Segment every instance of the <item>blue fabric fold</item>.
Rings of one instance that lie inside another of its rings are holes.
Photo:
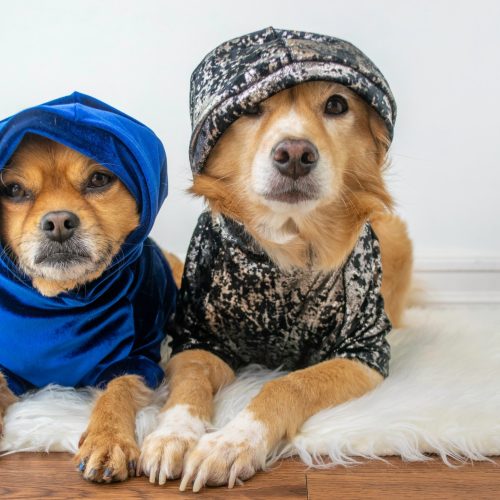
[[[79,289],[53,297],[42,296],[32,285],[30,280],[0,248],[0,367],[13,391],[17,394],[52,383],[75,387],[104,385],[114,377],[125,374],[141,375],[150,387],[155,388],[163,378],[163,370],[159,367],[161,343],[175,307],[176,287],[169,267],[161,251],[148,236],[160,208],[168,193],[166,156],[162,143],[151,130],[133,118],[90,96],[76,92],[70,95],[23,111],[0,122],[0,171],[4,167],[26,134],[32,133],[54,140],[78,151],[106,167],[122,181],[136,200],[140,214],[140,225],[128,237],[121,250],[101,277]]]

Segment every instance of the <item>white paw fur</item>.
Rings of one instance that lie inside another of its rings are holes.
[[[253,414],[247,410],[243,410],[230,422],[223,428],[216,432],[205,434],[187,458],[185,469],[179,490],[184,491],[192,483],[193,492],[198,492],[204,485],[220,485],[227,484],[231,489],[237,481],[243,481],[250,478],[259,470],[264,468],[268,450],[265,425],[254,418]]]
[[[165,483],[167,479],[174,479],[180,477],[183,467],[184,457],[195,445],[205,431],[208,424],[190,413],[188,405],[176,405],[159,415],[157,428],[145,438],[142,448],[138,466],[138,472],[147,475],[152,483],[157,482],[161,485]]]

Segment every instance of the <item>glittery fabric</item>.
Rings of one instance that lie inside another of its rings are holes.
[[[348,42],[329,36],[297,31],[269,28],[226,41],[208,54],[194,71],[191,77],[190,103],[192,127],[190,150],[191,167],[195,174],[201,171],[214,145],[228,127],[249,108],[282,90],[307,81],[333,81],[344,85],[360,96],[376,110],[384,121],[391,137],[396,117],[396,104],[388,84],[382,73],[365,54]]]
[[[174,341],[174,353],[189,349],[205,349],[217,355],[235,369],[250,363],[260,363],[272,368],[282,367],[289,370],[299,369],[333,358],[357,359],[387,377],[390,354],[386,336],[392,327],[384,311],[384,304],[380,290],[382,273],[379,244],[369,224],[365,225],[355,247],[342,268],[331,272],[317,272],[311,269],[297,269],[287,273],[276,266],[240,224],[230,219],[204,212],[200,217],[189,247],[182,286],[178,297]]]

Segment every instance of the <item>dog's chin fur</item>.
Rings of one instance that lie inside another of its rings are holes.
[[[323,82],[309,82],[281,92],[263,102],[263,113],[259,116],[243,116],[231,125],[214,147],[203,173],[195,176],[191,192],[206,199],[213,212],[224,214],[241,222],[276,264],[285,269],[310,266],[318,270],[329,270],[340,266],[353,248],[363,225],[374,213],[390,211],[393,203],[383,180],[383,172],[387,162],[388,136],[383,122],[373,110],[352,92],[338,84]],[[306,139],[316,145],[320,156],[318,165],[308,177],[313,176],[304,190],[309,199],[289,203],[270,199],[269,194],[277,175],[271,164],[270,155],[273,146],[283,139]],[[345,115],[328,117],[323,114],[325,102],[331,94],[340,94],[348,100],[349,110]]]
[[[135,201],[123,184],[117,178],[105,190],[90,193],[82,187],[94,171],[107,172],[104,168],[83,155],[63,145],[38,136],[28,135],[23,141],[1,175],[2,184],[19,183],[33,195],[22,203],[13,201],[4,195],[0,196],[1,219],[0,234],[5,251],[26,275],[30,277],[34,286],[44,295],[53,296],[72,290],[98,278],[110,264],[129,234],[140,223]],[[62,210],[75,213],[80,220],[80,225],[70,239],[63,243],[49,241],[40,228],[41,218],[48,212]]]

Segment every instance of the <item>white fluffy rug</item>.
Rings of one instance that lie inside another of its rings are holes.
[[[391,333],[392,356],[390,377],[374,391],[357,400],[320,412],[308,420],[292,443],[279,447],[273,457],[298,454],[306,464],[322,467],[327,463],[344,464],[353,461],[353,457],[377,457],[387,455],[399,455],[408,460],[425,460],[425,453],[438,453],[445,461],[449,458],[484,460],[487,456],[500,455],[500,311],[489,309],[449,310],[411,309],[407,316],[408,327]],[[83,390],[77,391],[53,386],[28,395],[8,410],[5,420],[5,431],[0,447],[3,452],[24,451],[75,451],[80,435],[86,426],[95,392]],[[257,392],[264,382],[280,374],[253,365],[242,372],[236,382],[217,395],[214,427],[219,428],[231,419]],[[156,394],[155,404],[141,411],[137,419],[137,434],[139,442],[153,429],[159,407],[165,399],[167,391],[163,386]]]

